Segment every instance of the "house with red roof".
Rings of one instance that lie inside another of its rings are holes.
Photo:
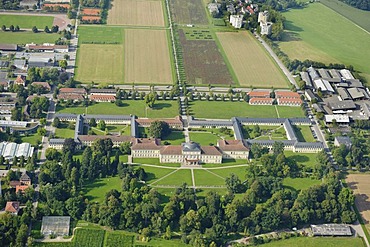
[[[17,201],[8,201],[6,204],[5,211],[10,213],[14,215],[18,215],[18,214],[20,207],[20,203]]]

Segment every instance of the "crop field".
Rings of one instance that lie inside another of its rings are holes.
[[[145,26],[154,26],[161,27],[165,26],[164,16],[163,9],[163,1],[159,0],[113,0],[111,4],[112,6],[108,13],[108,19],[107,21],[108,25],[122,25]],[[151,10],[149,14],[147,10]]]
[[[363,220],[368,231],[370,230],[370,175],[368,174],[349,174],[346,178],[346,182],[349,188],[353,190],[355,197],[355,203],[358,210],[363,219]]]
[[[30,29],[34,26],[38,27],[36,28],[43,30],[47,25],[50,29],[51,28],[53,24],[54,17],[48,16],[25,15],[6,15],[0,14],[0,26],[5,25],[8,29],[10,25],[13,25],[14,27],[18,25],[21,29]]]
[[[251,86],[269,88],[273,87],[276,88],[287,88],[288,86],[287,80],[281,71],[269,55],[253,36],[249,32],[243,31],[238,32],[231,32],[217,33],[217,36],[235,73],[240,85],[245,86]]]
[[[112,45],[82,44],[80,46],[77,58],[77,63],[76,80],[81,82],[88,83],[95,82],[102,83],[116,83],[123,82],[123,45]]]
[[[211,40],[213,39],[211,31],[206,29],[196,29],[192,28],[190,29],[183,29],[183,31],[187,40]]]
[[[79,44],[89,43],[102,44],[115,44],[115,43],[119,44],[123,43],[124,31],[124,29],[119,27],[99,26],[93,26],[89,25],[91,26],[78,26],[78,32]]]
[[[299,246],[312,247],[323,247],[321,246],[330,247],[349,247],[347,246],[356,247],[365,247],[362,239],[354,237],[296,237],[298,238],[293,238],[282,240],[277,241],[273,241],[269,243],[258,245],[264,247],[295,247]]]
[[[179,0],[170,0],[169,2],[172,15],[175,22],[181,24],[190,24],[207,25],[208,23],[205,7],[202,2],[202,0],[189,0],[185,1]]]
[[[106,247],[128,246],[133,246],[134,242],[134,235],[127,235],[117,232],[106,232],[105,244],[103,245]]]
[[[287,30],[292,38],[287,42],[281,42],[279,47],[292,59],[303,59],[300,51],[303,49],[308,49],[307,54],[304,54],[304,59],[321,60],[320,57],[316,57],[317,52],[328,55],[327,60],[334,58],[335,60],[330,62],[338,62],[353,65],[355,69],[363,73],[365,77],[369,78],[370,74],[370,67],[367,66],[370,55],[370,49],[364,49],[364,47],[370,47],[370,34],[356,26],[352,22],[331,9],[322,4],[317,3],[313,3],[302,9],[294,9],[283,13],[286,19],[285,26]],[[301,50],[296,48],[304,44]]]
[[[86,229],[82,228],[75,231],[76,235],[73,241],[74,241],[76,246],[83,247],[101,247],[103,244],[105,234],[105,230],[99,229]]]
[[[31,31],[10,32],[8,31],[6,32],[0,31],[0,43],[10,43],[17,44],[38,43],[36,44],[45,43],[54,43],[60,36],[59,34],[51,33],[43,33],[45,32],[38,33],[34,33]]]
[[[154,104],[153,108],[147,108],[145,102],[140,100],[129,100],[124,102],[123,106],[119,107],[113,103],[105,102],[97,103],[90,106],[88,108],[80,106],[76,107],[71,107],[67,108],[63,106],[58,105],[56,109],[58,113],[91,114],[97,114],[120,115],[128,115],[132,114],[139,117],[158,118],[172,118],[178,115],[178,106],[177,101],[158,101]]]
[[[219,84],[228,85],[233,84],[233,79],[224,60],[216,43],[214,40],[194,40],[194,37],[189,36],[192,34],[186,34],[183,30],[179,30],[180,41],[182,46],[184,66],[186,75],[187,83],[192,84]],[[185,37],[191,37],[190,40]],[[185,32],[189,32],[187,29]]]
[[[370,16],[370,12],[368,11],[358,9],[348,5],[340,1],[336,0],[320,0],[320,4],[321,3],[337,12],[338,13],[347,18],[353,22],[366,30],[370,32],[370,24],[369,20]]]
[[[161,30],[129,29],[125,31],[125,75],[124,75],[126,83],[144,83],[167,84],[171,84],[173,83],[171,62],[166,30]]]

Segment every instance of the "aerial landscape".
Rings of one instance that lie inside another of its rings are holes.
[[[18,0],[0,0],[0,246],[72,247],[186,247],[234,247],[251,246],[274,247],[370,247],[370,0],[256,0]]]

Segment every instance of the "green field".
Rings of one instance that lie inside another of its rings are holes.
[[[119,232],[106,232],[106,236],[104,242],[104,246],[107,247],[126,246],[133,246],[134,240],[134,236],[132,235],[126,235]]]
[[[178,169],[177,171],[167,177],[166,177],[155,183],[155,185],[165,185],[180,186],[184,183],[185,183],[190,186],[192,185],[192,182],[191,173],[190,169]]]
[[[320,180],[313,179],[309,178],[284,178],[283,180],[283,184],[285,187],[290,188],[294,190],[301,190],[306,189],[314,185],[320,184]]]
[[[41,136],[36,133],[28,136],[22,136],[21,139],[22,142],[26,142],[32,144],[30,145],[35,146],[39,143],[37,142],[41,143],[42,137],[43,136]]]
[[[320,4],[321,3],[337,12],[338,13],[347,18],[353,22],[366,30],[370,32],[370,24],[369,20],[370,16],[370,12],[368,11],[363,10],[355,8],[349,5],[337,0],[320,0]]]
[[[258,245],[264,247],[296,247],[300,246],[309,247],[349,247],[347,246],[356,247],[363,247],[365,246],[361,238],[349,237],[298,237],[296,238],[292,238],[285,240],[274,241],[266,244]]]
[[[295,125],[293,128],[297,137],[299,141],[304,142],[314,142],[316,141],[312,134],[311,130],[309,126],[307,126],[299,125],[301,126]]]
[[[277,110],[280,117],[303,117],[304,115],[300,107],[275,106],[263,105],[250,105],[246,102],[212,101],[194,101],[190,103],[190,114],[198,118],[231,119],[229,118],[236,117],[273,118],[278,118]]]
[[[103,43],[110,44],[117,43],[122,44],[123,42],[124,33],[124,29],[120,27],[100,26],[78,26],[78,30],[79,44],[88,43],[96,43],[105,44]]]
[[[84,186],[84,190],[86,198],[90,201],[98,202],[101,203],[104,201],[106,193],[113,189],[120,191],[122,190],[121,187],[121,179],[118,177],[111,177],[107,178],[104,178],[95,180],[95,181]]]
[[[216,145],[218,140],[220,139],[219,137],[211,133],[207,132],[190,132],[189,136],[191,141],[198,143],[202,146],[202,145],[207,146],[212,145]]]
[[[160,166],[169,167],[180,167],[180,164],[178,163],[169,163],[161,164],[159,160],[159,158],[134,158],[133,161],[133,163],[142,164],[147,164]]]
[[[34,33],[30,31],[12,32],[6,32],[0,31],[0,43],[5,43],[22,44],[33,43],[37,44],[48,43],[54,43],[60,36],[59,34],[51,33],[53,34],[43,33],[45,32],[38,33]]]
[[[317,3],[313,3],[302,9],[292,9],[284,13],[284,17],[286,18],[285,27],[289,35],[285,37],[289,42],[281,42],[279,47],[292,59],[301,59],[299,60],[309,59],[327,62],[340,62],[349,65],[353,65],[355,69],[363,73],[364,77],[370,78],[370,67],[366,65],[370,56],[370,50],[364,47],[370,47],[370,34],[354,25],[354,23],[322,4]],[[321,54],[318,56],[315,54]]]
[[[163,142],[167,142],[171,145],[180,145],[185,142],[185,137],[183,132],[181,131],[171,131],[170,135],[167,136],[161,139],[163,144]]]
[[[288,158],[292,159],[298,163],[298,164],[302,164],[309,167],[313,167],[315,166],[317,162],[316,160],[317,154],[315,153],[296,153],[292,151],[284,151],[285,156]]]
[[[145,171],[147,174],[147,178],[146,182],[149,184],[154,182],[159,179],[169,174],[170,173],[175,171],[175,169],[160,168],[154,167],[145,166],[141,166]]]
[[[63,128],[56,128],[55,131],[55,138],[60,138],[64,139],[69,138],[74,138],[74,129],[72,130],[73,129]]]
[[[225,179],[216,174],[211,171],[213,170],[200,170],[194,169],[195,185],[198,186],[225,186]]]
[[[46,16],[26,15],[0,15],[0,26],[5,25],[8,29],[10,25],[13,25],[14,27],[18,25],[22,31],[22,29],[30,29],[34,26],[41,30],[44,30],[45,26],[47,26],[51,28],[53,24],[54,17],[50,16]]]
[[[246,166],[240,166],[236,167],[228,168],[224,169],[220,167],[220,168],[209,169],[211,172],[216,174],[220,176],[225,178],[231,175],[232,173],[238,176],[242,181],[245,179],[246,171]]]
[[[270,140],[287,140],[286,133],[285,129],[281,126],[280,126],[258,125],[261,131],[261,135],[257,137],[256,136],[254,132],[253,133],[254,126],[250,125],[246,126],[247,125],[243,125],[243,136],[245,139],[249,139]]]
[[[88,107],[86,112],[86,107],[79,106],[67,108],[61,105],[57,105],[57,109],[56,109],[58,113],[68,113],[81,114],[85,113],[90,114],[96,114],[119,115],[128,115],[132,114],[139,117],[158,118],[172,118],[178,115],[178,109],[176,101],[156,101],[156,102],[153,108],[147,108],[144,101],[138,100],[129,100],[124,102],[122,107],[117,106],[113,103],[105,102],[97,103],[93,105]]]

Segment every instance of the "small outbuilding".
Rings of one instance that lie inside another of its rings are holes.
[[[321,225],[311,225],[311,229],[313,234],[313,236],[352,236],[352,232],[350,226],[343,224],[323,224]]]

